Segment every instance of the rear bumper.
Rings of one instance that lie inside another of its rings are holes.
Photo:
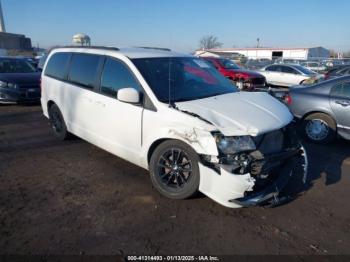
[[[10,103],[31,102],[36,102],[40,101],[40,89],[38,88],[34,90],[28,89],[22,88],[24,89],[14,89],[0,88],[0,103]]]

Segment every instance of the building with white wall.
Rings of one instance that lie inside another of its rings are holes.
[[[330,52],[328,49],[321,47],[312,47],[310,48],[223,48],[204,50],[199,50],[194,54],[201,56],[210,56],[211,52],[214,56],[222,54],[223,56],[227,56],[229,54],[240,54],[250,59],[274,59],[279,58],[286,59],[301,60],[305,60],[315,58],[330,58]]]

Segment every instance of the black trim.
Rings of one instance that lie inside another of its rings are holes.
[[[56,47],[51,49],[51,51],[54,50],[62,49],[66,48],[85,49],[89,49],[106,50],[115,51],[119,51],[120,49],[116,47],[97,46],[59,46],[61,47]]]
[[[101,87],[102,75],[106,61],[109,59],[115,60],[120,63],[124,65],[125,67],[130,73],[134,79],[138,83],[140,94],[140,98],[141,102],[132,105],[144,107],[143,108],[148,110],[157,112],[157,109],[149,97],[146,93],[142,85],[139,80],[134,73],[127,64],[123,61],[117,58],[111,56],[98,54],[94,54],[82,52],[72,52],[66,51],[68,52],[58,52],[52,55],[60,53],[69,53],[69,58],[65,70],[63,79],[53,76],[49,75],[45,73],[44,75],[46,76],[62,82],[68,84],[105,96],[115,99],[120,102],[124,102],[118,100],[117,97],[101,92]],[[75,82],[69,79],[70,70],[73,58],[76,54],[78,55],[83,54],[88,55],[99,56],[100,58],[98,64],[96,75],[93,86],[87,86],[80,83]],[[73,46],[76,48],[80,48],[81,47]],[[113,49],[108,49],[109,50],[115,50]],[[59,49],[64,47],[60,47]]]
[[[86,53],[76,52],[72,52],[69,64],[68,73],[66,78],[68,82],[73,84],[84,88],[90,90],[94,90],[94,91],[98,90],[98,74],[101,67],[101,62],[102,64],[104,57],[103,55]],[[73,60],[75,55],[81,55],[94,56],[99,58],[98,64],[97,66],[97,70],[95,73],[95,78],[92,86],[85,85],[81,83],[72,81],[70,78],[71,69],[72,63]]]

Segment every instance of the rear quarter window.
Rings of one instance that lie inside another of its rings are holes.
[[[69,72],[68,80],[73,83],[89,88],[93,89],[97,78],[98,70],[101,57],[100,55],[84,54],[74,53],[72,59]]]
[[[60,53],[56,53],[51,56],[47,64],[45,71],[45,75],[53,77],[59,79],[65,79],[66,77],[67,72],[67,68],[71,54],[71,53],[64,52]]]

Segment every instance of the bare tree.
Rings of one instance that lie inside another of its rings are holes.
[[[209,49],[218,48],[222,46],[222,43],[217,40],[219,39],[215,36],[211,35],[207,35],[205,36],[204,36],[200,39],[199,46],[202,49]]]

